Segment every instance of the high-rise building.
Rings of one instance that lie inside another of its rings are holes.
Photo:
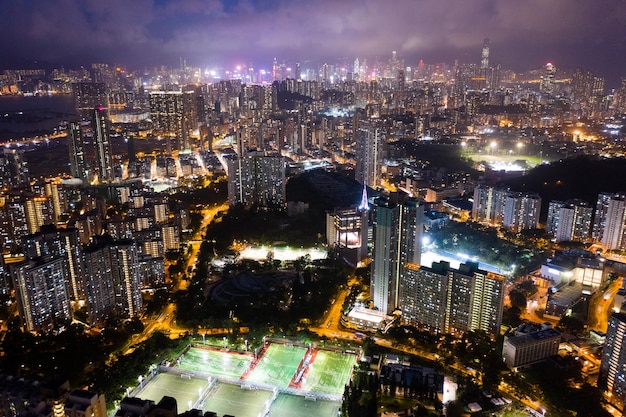
[[[227,159],[228,188],[229,204],[232,206],[240,204],[247,206],[257,205],[264,206],[282,206],[285,202],[286,197],[285,162],[283,157],[279,155],[266,155],[262,153],[252,152],[243,156]]]
[[[50,256],[65,259],[67,263],[66,268],[67,273],[66,278],[66,283],[72,300],[80,300],[84,299],[84,288],[82,272],[80,243],[77,229],[71,228],[59,229],[52,225],[48,225],[41,228],[40,232],[22,237],[22,248],[24,255],[27,260],[34,260],[38,258]]]
[[[406,263],[419,264],[421,252],[424,218],[424,207],[418,200],[410,198],[402,202],[394,202],[382,197],[376,200],[372,209],[374,226],[373,235],[374,243],[371,273],[370,295],[375,307],[385,313],[390,313],[399,307],[400,288],[402,284]]]
[[[368,226],[368,208],[366,199],[366,206],[353,207],[342,209],[336,209],[332,212],[328,212],[326,216],[327,240],[329,246],[338,248],[340,255],[351,264],[356,266],[359,262],[364,260],[367,256]]]
[[[356,166],[355,179],[360,182],[370,187],[374,188],[380,185],[381,171],[383,163],[383,150],[385,143],[385,136],[381,128],[375,125],[375,123],[367,121],[360,121],[358,127],[356,134]]]
[[[70,302],[70,294],[67,287],[66,278],[68,274],[66,260],[61,257],[42,257],[35,260],[30,260],[11,265],[10,269],[20,318],[24,329],[31,332],[49,330],[54,324],[61,324],[72,319],[72,310]]]
[[[111,145],[107,113],[101,106],[92,110],[92,126],[96,160],[96,171],[100,182],[112,182],[114,179],[113,165]]]
[[[39,231],[39,228],[45,224],[54,224],[54,215],[51,200],[45,197],[37,196],[31,196],[25,199],[25,212],[28,231],[30,233],[35,233]]]
[[[90,323],[98,323],[110,316],[133,317],[139,314],[142,305],[141,284],[138,268],[138,252],[136,244],[129,240],[114,240],[109,236],[100,236],[93,244],[85,248],[83,252],[83,263],[86,301],[88,306],[88,314]]]
[[[538,228],[539,224],[539,219],[541,204],[541,198],[536,194],[509,193],[506,197],[504,203],[504,210],[503,227],[511,230],[518,231],[525,229],[531,229]]]
[[[490,70],[489,72],[489,59],[490,43],[488,38],[485,38],[483,44],[481,56],[479,78],[480,82],[479,89],[487,88],[491,87],[488,84]]]
[[[506,198],[511,192],[507,189],[497,188],[480,185],[474,189],[474,199],[472,209],[472,218],[474,221],[488,223],[494,225],[503,223],[504,217],[504,205]]]
[[[79,122],[71,122],[68,128],[68,146],[70,161],[70,170],[72,177],[80,179],[85,183],[89,180],[89,175],[87,166],[85,149],[81,125]]]
[[[557,201],[551,201],[549,205],[548,216],[546,227],[546,232],[555,236],[557,242],[566,241],[573,241],[586,242],[590,240],[591,221],[592,217],[593,209],[587,202],[580,200],[573,199],[565,202]]]
[[[594,213],[594,218],[592,232],[592,240],[595,242],[601,242],[603,238],[604,231],[606,223],[606,218],[608,210],[608,205],[615,194],[609,193],[599,193]]]
[[[576,68],[572,78],[572,92],[577,100],[581,102],[589,102],[593,96],[600,96],[604,94],[604,85],[605,81],[604,78],[596,76],[593,72],[579,68]]]
[[[16,195],[10,194],[5,197],[5,202],[4,206],[0,207],[0,219],[1,223],[0,232],[4,249],[8,251],[17,249],[20,242],[21,237],[28,234],[28,226],[26,216],[26,208],[25,197],[22,195]]]
[[[604,219],[604,226],[601,243],[606,250],[620,249],[621,250],[626,248],[626,195],[616,194],[609,199],[606,211],[606,216]]]
[[[102,107],[105,112],[108,112],[109,106],[109,102],[108,91],[105,83],[97,82],[92,83],[86,82],[72,84],[72,89],[75,101],[75,106],[81,121],[91,121],[93,109]]]
[[[545,65],[544,72],[541,78],[540,87],[540,91],[544,93],[550,94],[554,93],[555,85],[555,80],[557,69],[553,64],[549,62]]]
[[[183,142],[184,116],[184,99],[182,91],[156,91],[150,93],[150,117],[153,124],[153,129],[154,133],[168,137],[168,147],[170,152],[174,149],[180,150]]]
[[[3,148],[0,154],[0,188],[16,188],[28,185],[30,181],[30,177],[27,163],[24,157],[24,151],[16,149]]]
[[[420,266],[419,264],[406,264],[405,269],[406,276],[401,289],[401,298],[400,303],[403,323],[424,327],[434,332],[441,331],[445,328],[447,307],[445,297],[448,286],[448,264],[443,263],[433,263],[431,267]]]
[[[598,387],[607,391],[610,395],[610,402],[622,411],[626,402],[626,314],[620,313],[613,313],[609,318],[605,344],[602,352],[601,361],[598,378]]]
[[[432,267],[420,266],[416,264],[407,264],[401,290],[401,309],[403,322],[414,325],[425,326],[435,332],[461,333],[473,330],[483,330],[494,336],[499,333],[502,316],[504,276],[479,269],[477,263],[470,262],[460,265],[459,269],[454,269],[446,262],[433,263]]]

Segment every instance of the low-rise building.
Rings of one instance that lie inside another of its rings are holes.
[[[510,336],[505,336],[503,345],[502,354],[503,360],[508,367],[515,370],[529,366],[533,364],[544,360],[558,353],[561,336],[559,332],[551,328],[548,328],[526,334]]]

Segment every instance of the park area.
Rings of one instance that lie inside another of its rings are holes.
[[[179,413],[195,408],[223,415],[235,415],[239,417],[256,417],[262,415],[275,417],[336,416],[341,406],[340,398],[349,379],[358,355],[278,343],[267,343],[256,359],[251,355],[202,346],[191,346],[169,367],[161,367],[161,371],[142,383],[133,396],[158,403],[165,395],[176,399]]]

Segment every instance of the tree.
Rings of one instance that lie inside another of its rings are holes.
[[[573,316],[563,316],[557,325],[557,329],[558,329],[564,332],[576,335],[584,331],[584,322],[577,318]]]
[[[516,307],[521,310],[523,311],[526,307],[527,306],[527,302],[526,295],[520,291],[514,289],[510,291],[509,296],[510,302],[512,307]]]

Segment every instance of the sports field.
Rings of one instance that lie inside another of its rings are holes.
[[[274,386],[283,388],[288,386],[306,352],[308,348],[276,344],[270,344],[268,348],[254,369],[246,379],[248,381],[252,383],[270,384]]]
[[[207,387],[208,383],[206,379],[191,377],[181,377],[180,375],[167,373],[159,373],[140,390],[137,392],[136,397],[146,400],[151,400],[157,403],[161,400],[163,396],[169,396],[176,399],[179,413],[190,410],[198,400],[201,392]]]
[[[341,406],[341,402],[330,401],[318,399],[317,401],[311,401],[307,400],[303,397],[289,394],[279,394],[271,406],[269,412],[268,417],[332,417],[337,416]]]
[[[350,379],[356,359],[356,355],[339,353],[321,350],[319,350],[315,358],[303,380],[302,390],[335,395],[342,395],[346,384]]]
[[[181,361],[176,367],[185,371],[205,373],[213,376],[237,380],[241,377],[251,364],[253,357],[234,353],[196,347],[191,347],[184,355]]]
[[[239,417],[256,417],[265,415],[270,405],[273,394],[271,391],[261,390],[250,390],[241,388],[237,385],[221,383],[218,382],[209,392],[203,403],[202,410],[204,412],[211,411],[217,413],[218,416],[227,415],[233,415]]]

